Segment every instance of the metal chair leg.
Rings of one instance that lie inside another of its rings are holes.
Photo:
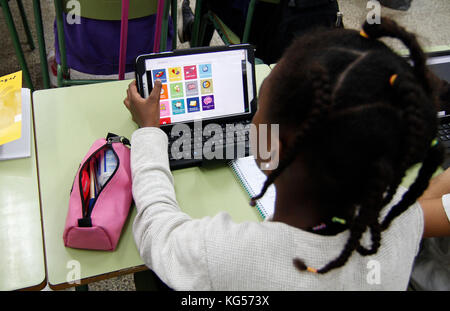
[[[23,5],[22,0],[17,0],[17,3],[22,20],[22,21],[26,35],[28,44],[29,44],[31,50],[34,50],[35,48],[34,42],[33,41],[32,36],[29,25],[26,15]]]
[[[39,0],[33,0],[34,14],[37,33],[39,50],[40,54],[40,58],[41,68],[43,80],[43,85],[44,89],[48,89],[50,86],[50,82],[49,75],[47,58],[45,42],[44,34],[43,30],[42,17],[40,2]]]
[[[251,2],[249,4],[247,16],[245,25],[244,32],[242,40],[242,43],[248,43],[249,38],[252,24],[255,6],[256,0],[251,0]]]
[[[202,19],[201,12],[202,0],[196,0],[195,12],[194,23],[192,34],[191,43],[191,47],[195,47],[199,46],[199,36],[201,20]]]
[[[23,51],[20,44],[19,38],[17,32],[10,10],[7,0],[0,0],[1,5],[3,10],[9,31],[11,35],[15,51],[19,61],[21,67],[23,72],[23,76],[25,80],[25,83],[33,92],[34,90],[31,77],[28,68],[24,55]]]
[[[172,48],[172,50],[176,50],[177,46],[177,4],[178,6],[177,0],[172,0],[171,7],[171,14],[173,26]]]
[[[170,12],[171,1],[166,0],[164,3],[163,17],[161,34],[160,41],[160,51],[162,52],[167,51],[167,44],[168,30],[169,10]]]
[[[68,75],[68,70],[67,63],[66,54],[65,35],[64,30],[63,15],[62,0],[54,0],[55,7],[56,19],[58,39],[59,53],[60,51],[61,73],[62,73],[61,82],[65,79],[63,78]],[[58,86],[60,86],[59,83],[58,81]]]

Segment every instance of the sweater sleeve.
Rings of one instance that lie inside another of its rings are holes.
[[[140,128],[132,134],[131,147],[132,191],[137,210],[137,214],[133,226],[134,238],[141,257],[147,266],[151,269],[170,287],[176,290],[206,290],[210,289],[204,238],[204,231],[208,224],[208,219],[194,220],[180,210],[176,200],[173,177],[170,171],[167,151],[168,147],[167,135],[161,130],[157,128]]]

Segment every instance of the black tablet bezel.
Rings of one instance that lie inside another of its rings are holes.
[[[138,56],[136,60],[135,71],[137,88],[141,96],[144,97],[143,82],[141,78],[147,72],[147,81],[152,81],[146,69],[145,61],[148,59],[162,58],[176,56],[226,51],[235,50],[246,50],[248,61],[251,65],[253,99],[249,103],[250,112],[236,115],[202,120],[202,122],[206,124],[214,122],[216,120],[220,120],[221,123],[234,122],[245,119],[251,119],[255,113],[257,108],[257,96],[256,83],[254,47],[248,44],[242,44],[240,45],[223,46],[213,47],[202,47],[186,49],[142,55]],[[170,127],[179,123],[162,125],[161,128]],[[193,127],[194,121],[183,122],[183,123]],[[247,90],[246,96],[248,96],[249,90]],[[152,89],[149,87],[149,94]],[[151,83],[149,83],[150,87]]]

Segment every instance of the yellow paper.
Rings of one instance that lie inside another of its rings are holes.
[[[22,71],[20,71],[6,76],[0,77],[0,145],[19,139],[21,137],[22,117],[21,95],[22,81]]]

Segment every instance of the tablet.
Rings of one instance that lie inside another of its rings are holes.
[[[212,121],[220,119],[241,118],[252,118],[256,109],[256,89],[254,59],[254,50],[252,46],[245,44],[242,45],[196,48],[144,55],[139,56],[136,60],[136,79],[139,92],[143,98],[147,98],[151,92],[156,79],[160,79],[162,83],[162,88],[160,96],[160,125],[170,125],[178,123],[190,123],[198,120],[207,121]]]

